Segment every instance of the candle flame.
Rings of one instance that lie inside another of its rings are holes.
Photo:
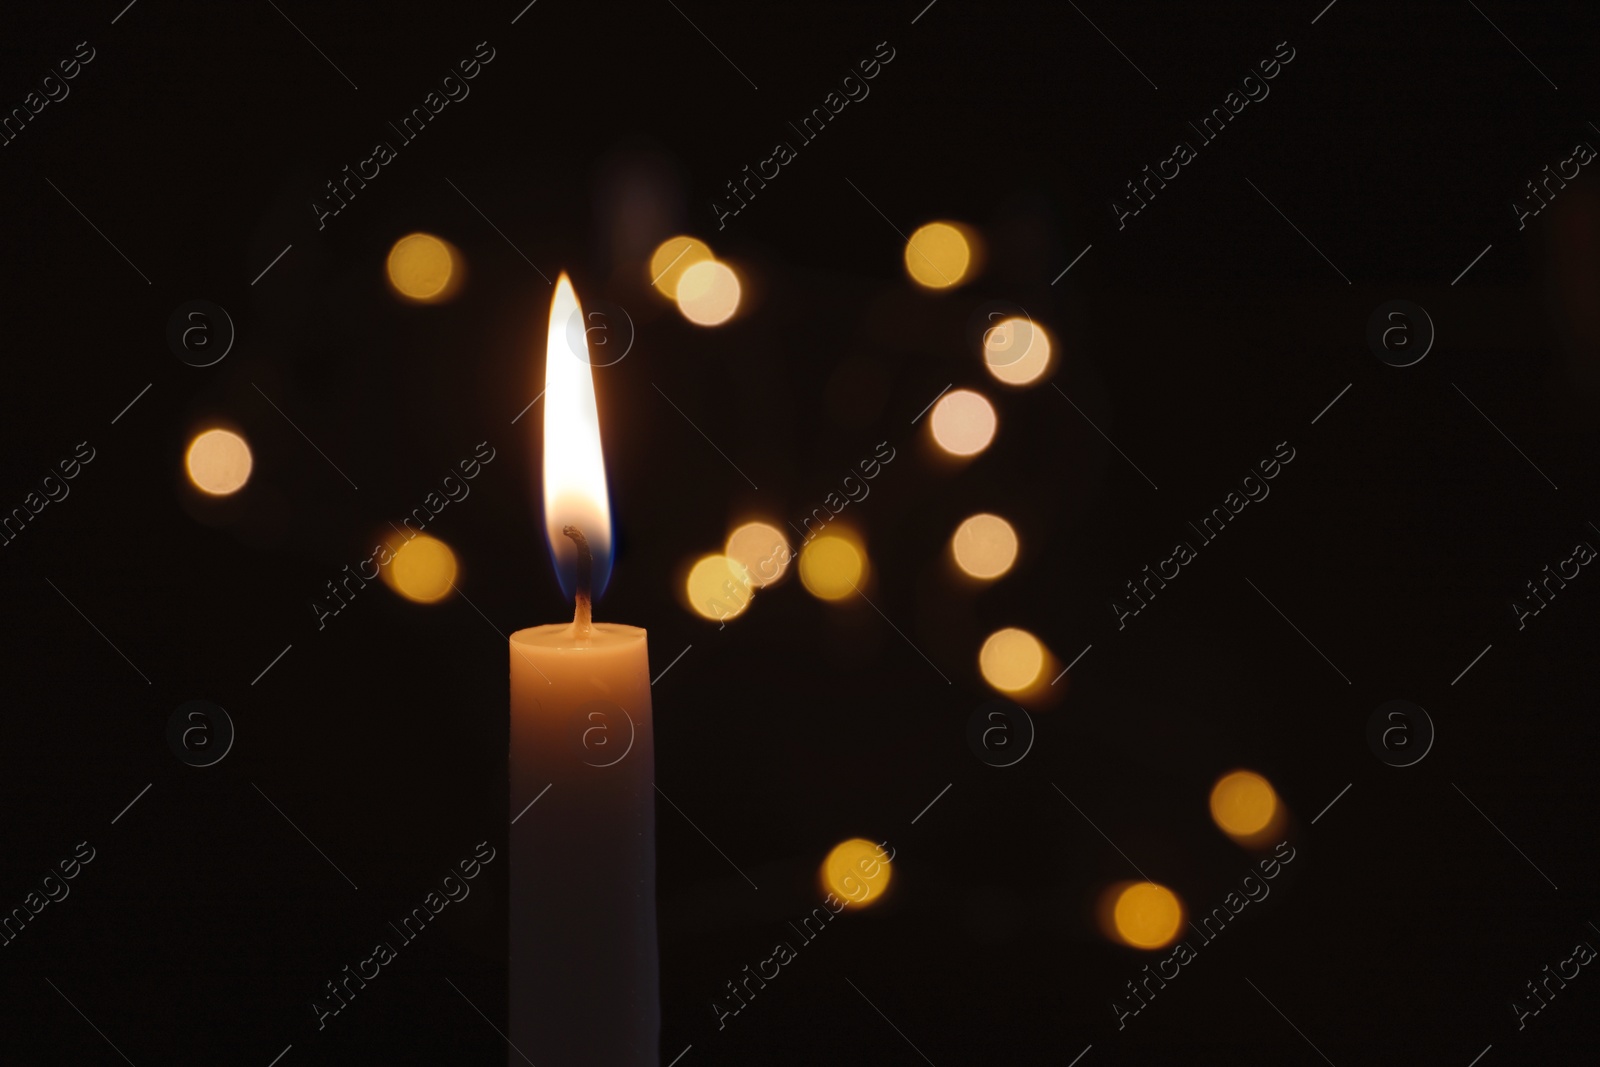
[[[543,451],[543,502],[546,534],[560,585],[570,599],[576,594],[577,545],[562,532],[568,524],[580,528],[587,540],[593,556],[593,597],[598,597],[606,586],[611,570],[611,520],[593,379],[582,308],[565,272],[557,280],[548,323],[544,390]]]

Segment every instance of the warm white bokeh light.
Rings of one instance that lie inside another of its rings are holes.
[[[934,221],[921,226],[911,234],[904,250],[904,263],[909,276],[918,284],[926,288],[941,289],[952,287],[960,283],[967,274],[972,261],[971,243],[958,225],[943,221]]]
[[[450,243],[430,234],[418,232],[402,237],[391,249],[386,262],[386,271],[389,282],[395,292],[409,301],[420,303],[439,303],[451,297],[459,286],[462,258]]]
[[[714,258],[711,249],[703,242],[695,238],[686,236],[675,236],[662,242],[651,256],[649,267],[651,283],[663,295],[676,299],[678,282],[686,270],[697,263]]]
[[[708,259],[695,263],[684,270],[679,277],[676,289],[676,299],[680,311],[690,322],[704,326],[715,326],[727,322],[738,309],[741,296],[741,287],[737,276],[731,268],[719,261]]]
[[[823,600],[840,600],[857,591],[866,565],[865,553],[851,537],[838,533],[825,533],[805,544],[800,553],[799,570],[802,583],[811,594]]]
[[[997,415],[989,401],[980,394],[964,389],[950,391],[936,403],[930,415],[930,430],[936,443],[947,452],[960,456],[971,456],[982,452],[992,442],[997,426]]]
[[[834,847],[823,862],[820,872],[823,886],[846,907],[863,908],[875,903],[886,891],[891,881],[891,861],[880,845],[863,838],[852,838]]]
[[[705,618],[719,620],[735,618],[747,610],[752,598],[751,579],[743,563],[724,555],[707,555],[693,564],[686,581],[686,595],[691,609]]]
[[[994,633],[985,640],[979,655],[980,670],[985,680],[996,689],[1009,693],[1018,693],[1031,689],[1039,679],[1045,663],[1045,648],[1030,632],[1017,628],[1005,628]]]
[[[435,603],[448,597],[453,590],[458,568],[455,554],[444,542],[425,534],[420,534],[402,544],[382,572],[386,583],[402,597],[417,603]]]
[[[987,513],[979,513],[963,521],[952,536],[951,549],[958,566],[968,575],[982,579],[993,579],[1004,575],[1012,566],[1017,556],[1018,541],[1013,527],[1001,517]]]
[[[1184,918],[1183,906],[1176,893],[1164,886],[1150,882],[1136,882],[1113,887],[1114,898],[1111,904],[1111,934],[1132,947],[1150,950],[1164,947],[1175,940]]]
[[[248,445],[242,436],[229,430],[213,429],[203,432],[195,437],[188,448],[185,460],[188,476],[194,485],[207,494],[218,496],[230,495],[243,487],[247,482],[253,467],[253,458]]]
[[[1268,780],[1259,774],[1246,770],[1237,770],[1224,775],[1216,782],[1209,799],[1210,811],[1217,826],[1236,840],[1246,843],[1254,842],[1275,828],[1280,821],[1280,805],[1276,792]]]
[[[1012,385],[1025,385],[1036,381],[1049,369],[1052,353],[1051,340],[1045,328],[1024,317],[1005,318],[987,329],[983,336],[984,360],[988,371],[999,381]]]
[[[557,280],[548,323],[543,406],[543,496],[546,533],[562,585],[570,597],[577,566],[577,545],[562,532],[567,524],[575,525],[584,534],[594,559],[593,591],[596,596],[603,591],[610,573],[611,519],[592,371],[584,332],[568,328],[571,321],[583,321],[578,298],[564,271]]]
[[[750,522],[740,526],[730,534],[724,549],[726,555],[744,566],[751,581],[758,587],[767,587],[783,576],[792,557],[786,537],[775,526],[762,522]]]

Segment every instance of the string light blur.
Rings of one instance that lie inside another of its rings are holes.
[[[246,484],[253,468],[253,458],[247,442],[237,433],[222,429],[211,429],[201,433],[194,438],[186,452],[185,463],[188,476],[193,484],[205,493],[215,496],[225,496],[236,492]]]
[[[1237,770],[1224,775],[1215,783],[1209,799],[1210,813],[1218,827],[1235,839],[1250,842],[1274,829],[1279,820],[1280,804],[1273,786],[1262,776],[1249,770]]]
[[[833,893],[846,907],[863,908],[875,903],[886,891],[891,880],[891,863],[878,844],[863,838],[854,838],[842,842],[830,851],[821,868],[821,877],[825,890]]]
[[[1175,940],[1183,920],[1183,907],[1177,895],[1166,887],[1150,882],[1138,882],[1115,887],[1115,900],[1112,909],[1112,933],[1125,943],[1134,947],[1147,950],[1162,948]]]
[[[679,276],[675,292],[679,311],[690,322],[704,326],[716,326],[727,322],[738,309],[741,297],[741,287],[737,276],[728,265],[713,259],[706,259],[690,265]]]
[[[997,427],[997,416],[991,403],[979,393],[964,389],[950,391],[935,404],[929,419],[930,430],[937,445],[948,453],[959,456],[972,456],[984,451],[992,441]]]
[[[690,236],[675,236],[661,243],[652,254],[649,265],[651,283],[661,294],[676,300],[678,282],[685,271],[696,264],[714,258],[711,249],[703,242]]]
[[[973,253],[970,240],[958,225],[943,221],[934,221],[921,226],[910,235],[904,250],[904,262],[908,274],[914,282],[928,289],[946,289],[960,284],[966,276],[972,263]]]
[[[687,600],[692,610],[707,619],[722,620],[734,618],[744,613],[751,601],[751,582],[749,572],[742,563],[725,555],[713,554],[701,558],[692,566],[686,581]]]
[[[759,588],[771,585],[778,581],[786,571],[792,555],[784,534],[772,525],[758,521],[742,524],[731,533],[724,548],[725,555],[743,565],[752,583]]]
[[[393,245],[386,261],[386,273],[392,289],[404,299],[417,303],[439,303],[452,297],[459,286],[462,261],[456,249],[443,239],[430,234],[419,232],[404,236]]]
[[[988,684],[1003,692],[1020,693],[1032,688],[1039,679],[1045,663],[1045,649],[1041,642],[1030,633],[1019,628],[1006,628],[995,632],[986,639],[979,653],[980,671]]]
[[[951,539],[951,549],[958,566],[967,574],[975,578],[990,580],[1000,577],[1010,570],[1017,556],[1018,542],[1014,529],[1007,521],[997,515],[981,513],[969,517],[960,524]]]
[[[1052,345],[1047,330],[1025,317],[1010,317],[985,330],[983,335],[984,359],[990,374],[998,380],[1011,385],[1026,385],[1036,381],[1050,368]]]
[[[383,572],[386,583],[400,596],[417,603],[437,603],[452,594],[458,569],[455,553],[442,541],[427,534],[420,534],[402,544]]]
[[[802,583],[811,594],[823,600],[835,601],[850,596],[858,588],[866,567],[866,558],[863,549],[849,536],[838,533],[825,533],[804,545],[800,553],[799,570]]]

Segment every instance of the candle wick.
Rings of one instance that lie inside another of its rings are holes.
[[[565,525],[562,533],[575,542],[578,555],[574,623],[574,629],[579,636],[586,636],[592,631],[592,555],[587,539],[581,530],[574,525]]]

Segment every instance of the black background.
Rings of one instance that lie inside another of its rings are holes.
[[[9,512],[82,440],[97,457],[0,555],[6,666],[0,741],[0,905],[8,911],[82,839],[97,857],[1,954],[4,1064],[203,1063],[362,1064],[504,1063],[505,897],[507,814],[505,632],[565,616],[535,507],[539,405],[512,426],[540,379],[549,276],[569,270],[582,297],[627,308],[638,334],[627,360],[596,374],[620,550],[600,617],[649,627],[653,674],[693,645],[653,690],[658,806],[664,1063],[937,1063],[1158,1063],[1463,1063],[1587,1062],[1597,1031],[1587,970],[1519,1032],[1509,1001],[1593,929],[1596,578],[1586,570],[1520,632],[1510,605],[1523,583],[1600,536],[1593,455],[1600,384],[1600,189],[1588,167],[1521,231],[1510,202],[1596,129],[1593,8],[1467,2],[1203,5],[627,4],[448,5],[175,4],[113,2],[7,11],[0,104],[9,110],[83,39],[97,56],[0,154],[5,234],[0,506]],[[1241,765],[1268,775],[1291,812],[1296,859],[1273,889],[1120,1032],[1110,1002],[1152,957],[1105,941],[1092,920],[1100,889],[1143,872],[1209,911],[1255,860],[1211,825],[1205,797],[1216,776]],[[798,520],[883,440],[898,453],[850,515],[873,559],[872,608],[823,604],[791,577],[722,631],[681,604],[682,569],[744,519]],[[463,597],[424,609],[374,583],[319,632],[310,602],[486,439],[497,457],[432,527],[461,557]],[[967,748],[967,716],[991,696],[975,669],[982,638],[1008,624],[1031,629],[1071,671],[1022,763],[996,770]],[[857,835],[896,847],[892,897],[839,920],[720,1032],[709,1003],[816,903],[815,868],[833,843]],[[1108,602],[1281,440],[1297,451],[1271,490],[1120,633]],[[691,327],[646,285],[649,250],[678,231],[699,235],[746,277],[743,315],[719,330]],[[321,1032],[309,1001],[484,839],[501,858]],[[896,57],[827,130],[720,232],[709,202],[884,40]],[[1296,57],[1197,160],[1119,231],[1109,202],[1285,39]],[[456,102],[321,231],[309,204],[483,40],[497,55]],[[967,330],[986,300],[1020,303],[1058,338],[1053,384],[1012,391],[988,379]],[[414,229],[444,235],[465,253],[469,283],[450,305],[401,306],[382,280],[388,246]],[[905,279],[900,234],[940,216],[977,227],[989,257],[971,285],[931,295]],[[964,467],[938,461],[914,417],[949,383],[984,391],[1000,409],[995,445]],[[217,419],[242,429],[256,453],[251,485],[229,501],[200,501],[181,476],[185,442]],[[982,591],[953,580],[945,545],[959,519],[982,509],[1010,517],[1024,546],[1014,572]],[[1385,767],[1364,741],[1371,709],[1397,696],[1429,709],[1439,738],[1416,767]],[[227,308],[239,340],[215,367],[186,367],[166,346],[167,317],[193,297]],[[227,759],[196,770],[167,748],[167,716],[196,697],[221,703],[239,731]],[[1364,340],[1372,310],[1399,297],[1426,307],[1438,340],[1419,365],[1386,367]]]

